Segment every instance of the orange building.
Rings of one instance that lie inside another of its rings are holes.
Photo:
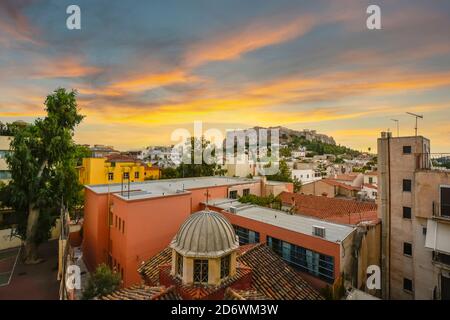
[[[276,189],[267,184],[265,179],[253,179],[222,177],[191,178],[147,181],[131,183],[128,190],[128,184],[116,184],[90,185],[85,187],[85,201],[83,233],[83,254],[84,260],[89,270],[94,270],[99,263],[107,263],[121,273],[124,286],[140,282],[140,277],[137,271],[142,262],[148,259],[167,247],[181,225],[191,213],[198,211],[203,207],[202,203],[207,200],[223,198],[236,198],[245,194],[264,195],[273,192],[292,191],[292,183],[278,184]]]
[[[283,211],[252,205],[245,204],[231,199],[218,199],[209,203],[208,207],[221,213],[231,222],[235,229],[241,245],[253,243],[265,243],[270,247],[287,262],[301,272],[302,277],[315,288],[319,289],[328,285],[339,284],[342,276],[347,274],[351,278],[352,268],[352,247],[356,228],[352,226],[333,223],[309,217],[289,214]]]

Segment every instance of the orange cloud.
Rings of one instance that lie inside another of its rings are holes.
[[[78,57],[61,57],[63,58],[47,59],[38,59],[33,65],[35,70],[31,70],[31,77],[39,79],[42,78],[68,78],[81,77],[98,73],[101,69],[100,68],[87,65],[85,61]]]
[[[267,23],[267,21],[260,21],[250,24],[242,29],[233,31],[228,34],[222,34],[213,39],[195,44],[189,48],[186,57],[187,64],[194,67],[212,61],[233,60],[248,52],[253,51],[260,48],[285,42],[301,36],[308,32],[313,27],[313,19],[310,17],[301,17],[288,22],[284,21],[273,23]]]

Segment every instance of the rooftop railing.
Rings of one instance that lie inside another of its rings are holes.
[[[438,170],[445,171],[450,171],[450,153],[420,153],[416,155],[416,169]]]

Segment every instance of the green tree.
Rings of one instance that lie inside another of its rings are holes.
[[[177,168],[177,177],[200,177],[204,176],[225,175],[226,170],[221,168],[221,167],[217,162],[217,158],[214,146],[207,140],[203,137],[200,139],[193,137],[188,141],[186,143],[186,148],[187,152],[190,152],[190,161],[184,161],[187,163],[181,163]],[[194,160],[194,152],[201,154],[202,156],[201,165],[200,163],[196,164]],[[203,153],[205,150],[210,151],[211,157],[211,161],[206,162],[203,156]]]
[[[293,182],[292,177],[292,173],[290,169],[285,160],[280,160],[279,165],[279,169],[277,173],[273,175],[268,175],[267,178],[269,180],[287,182]]]
[[[36,120],[33,124],[14,129],[11,144],[11,152],[6,158],[11,171],[11,182],[6,186],[4,194],[4,202],[15,209],[18,221],[17,234],[24,242],[25,263],[38,263],[38,245],[48,239],[51,226],[63,208],[70,210],[79,204],[81,187],[78,182],[78,176],[75,168],[77,161],[78,148],[73,141],[74,130],[84,117],[78,113],[75,91],[68,92],[60,87],[52,94],[47,96],[45,103],[47,116]]]
[[[167,179],[178,178],[178,172],[176,168],[168,167],[167,168],[163,168],[161,172],[161,179]]]
[[[97,268],[95,272],[89,278],[87,286],[83,292],[82,299],[88,300],[107,295],[118,289],[120,285],[121,279],[118,273],[114,272],[105,264],[100,264]]]

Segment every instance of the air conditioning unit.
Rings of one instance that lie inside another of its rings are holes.
[[[324,227],[318,226],[313,226],[313,235],[323,238],[325,238],[326,233],[324,232],[326,231]]]
[[[236,214],[238,212],[238,208],[231,206],[229,209],[230,212]]]

